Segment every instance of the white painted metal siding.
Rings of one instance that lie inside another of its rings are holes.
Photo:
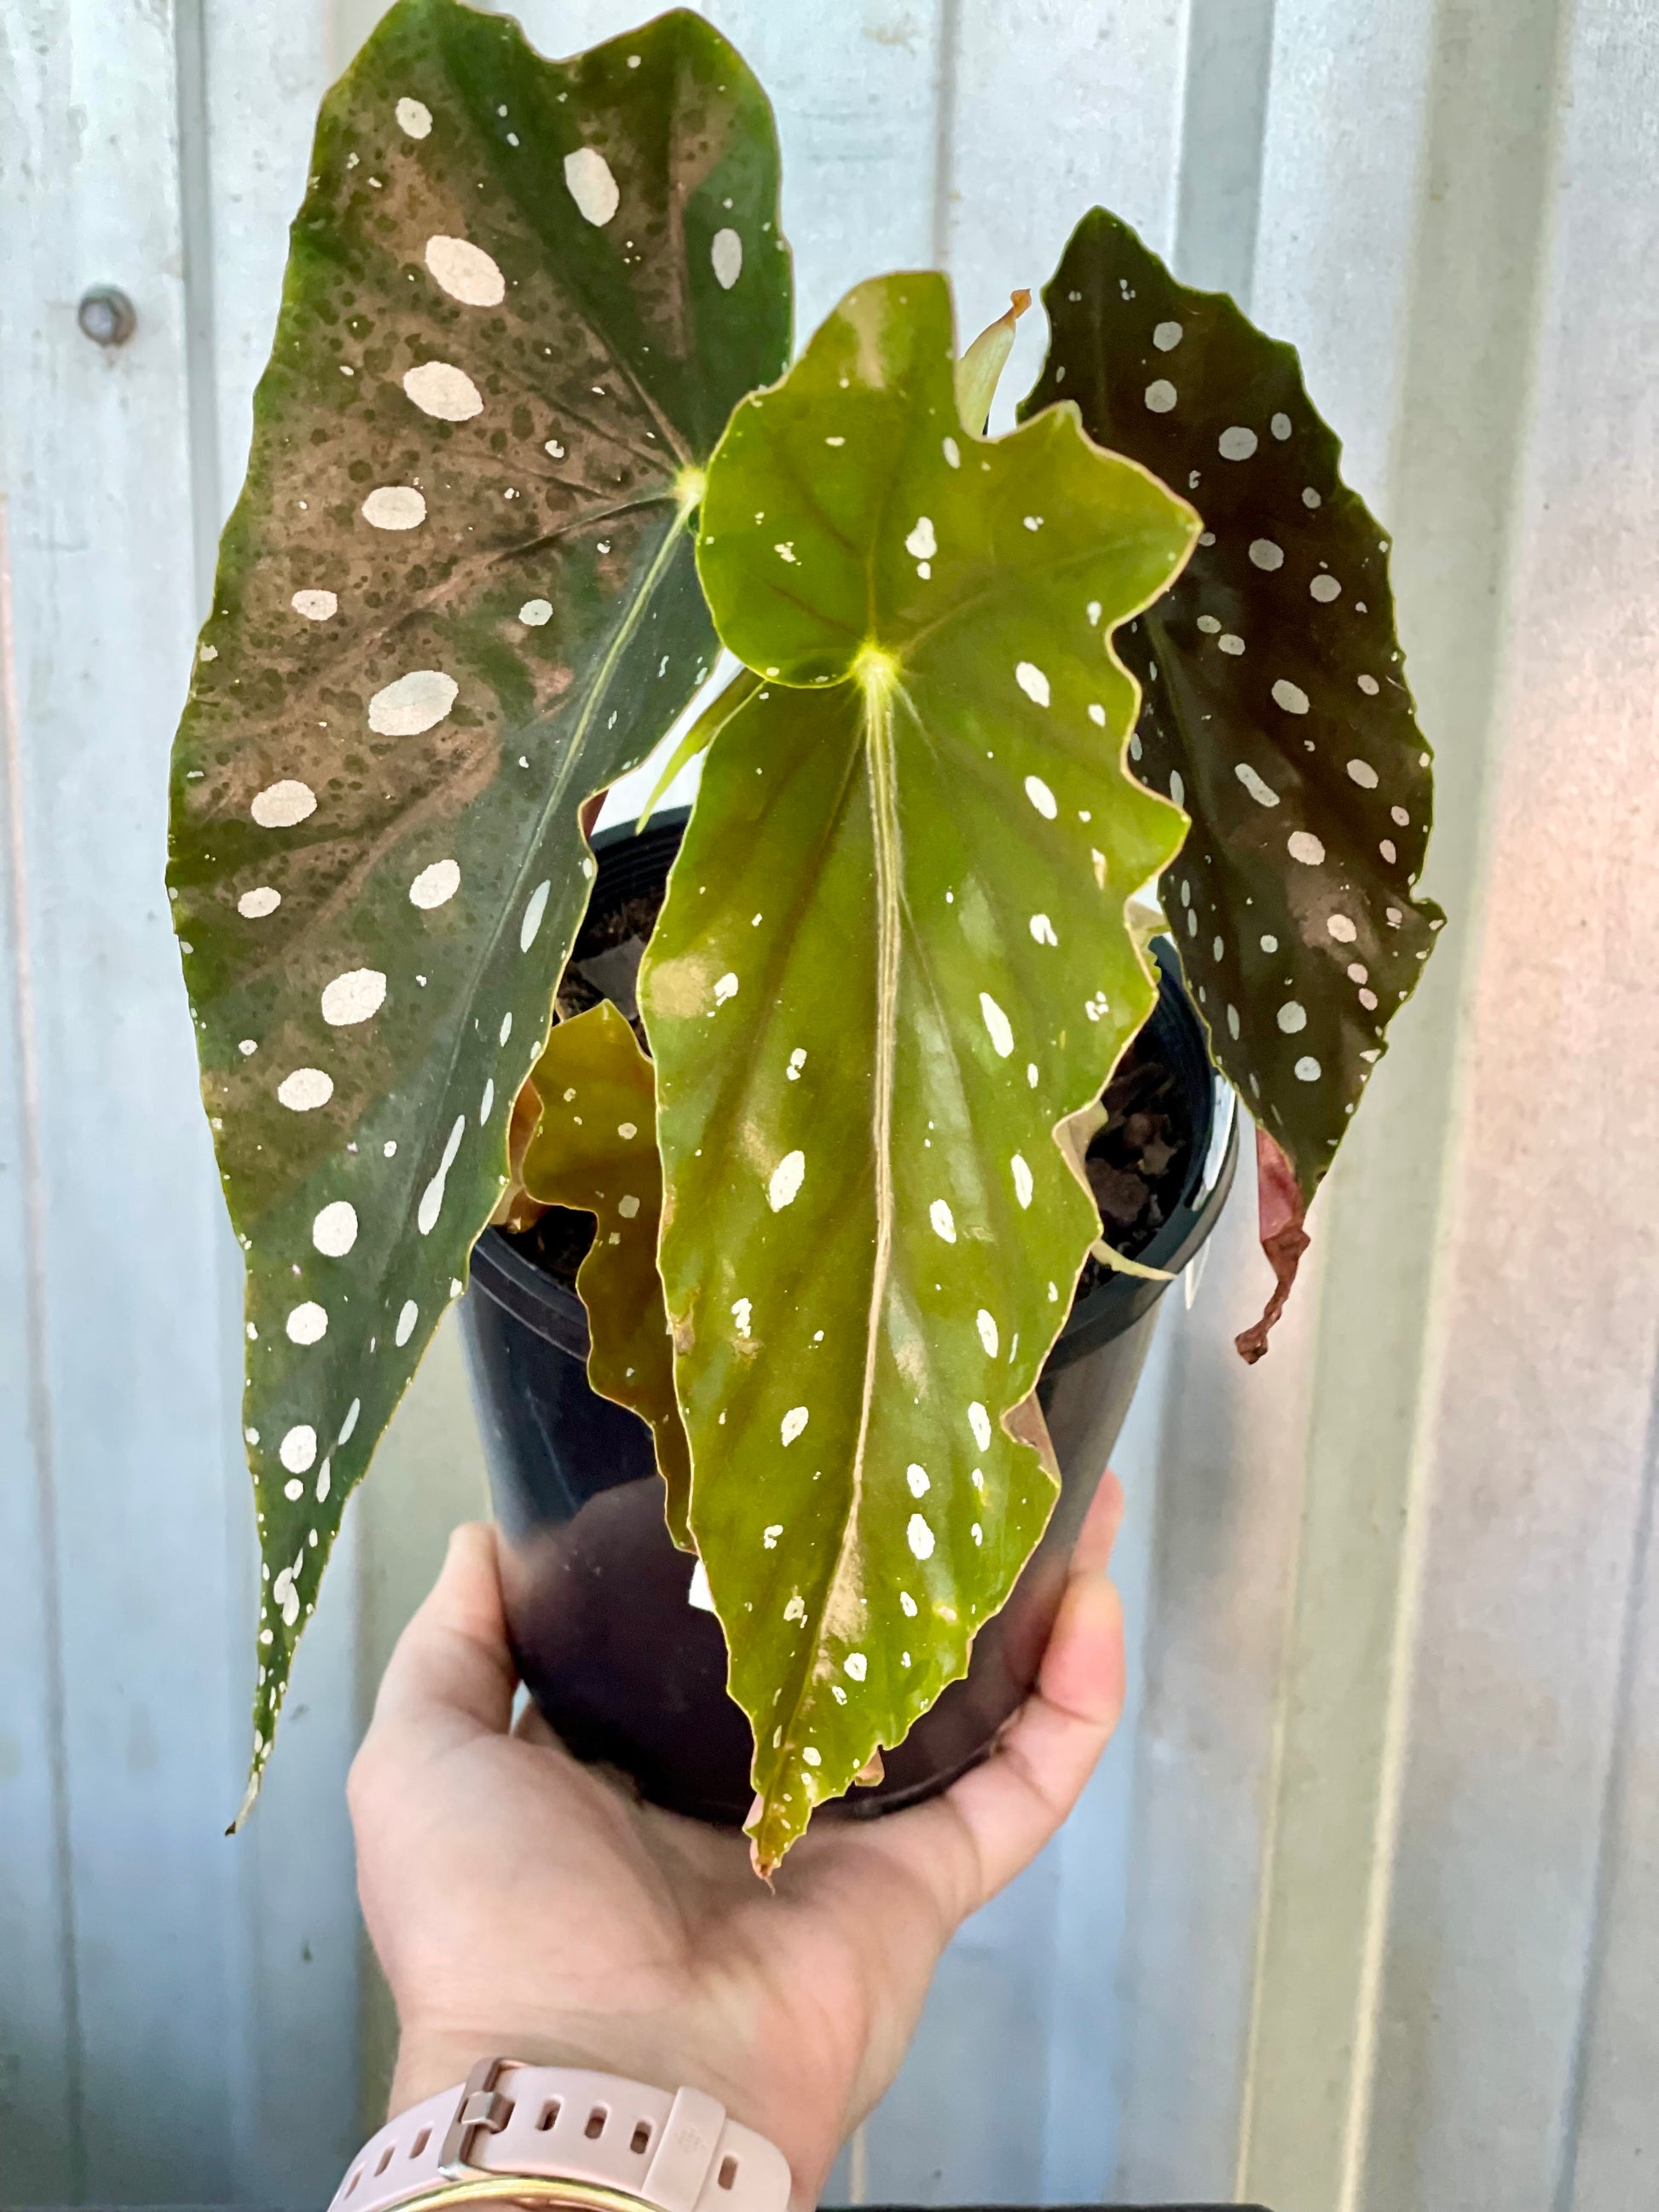
[[[908,2066],[839,2180],[874,2202],[1254,2197],[1285,2212],[1623,2212],[1651,2201],[1659,2154],[1659,1619],[1652,1517],[1659,1291],[1659,15],[1643,0],[722,0],[706,11],[742,46],[778,104],[804,330],[860,276],[908,263],[948,265],[969,331],[1047,274],[1077,213],[1102,199],[1302,349],[1315,398],[1344,432],[1352,472],[1395,532],[1404,642],[1441,766],[1431,884],[1454,919],[1316,1218],[1316,1258],[1268,1362],[1247,1375],[1227,1341],[1261,1288],[1243,1189],[1190,1314],[1174,1300],[1121,1455],[1131,1506],[1121,1561],[1136,1661],[1128,1723],[1066,1834],[953,1948]],[[453,1340],[439,1343],[349,1525],[255,1823],[227,1843],[244,1752],[255,1565],[237,1430],[238,1257],[222,1220],[162,890],[165,762],[221,515],[237,484],[318,96],[379,14],[376,0],[8,0],[0,25],[0,2203],[321,2203],[385,2075],[385,2004],[362,1960],[340,1788],[367,1691],[452,1518],[477,1507],[479,1473]],[[565,52],[638,21],[637,0],[530,0],[532,37]],[[107,357],[76,331],[75,302],[98,281],[132,295],[138,334]],[[1034,313],[1007,381],[1022,389],[1043,345]]]

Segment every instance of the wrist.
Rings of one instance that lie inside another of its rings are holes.
[[[672,2094],[681,2087],[702,2090],[718,2100],[732,2119],[763,2136],[783,2154],[791,2172],[789,2212],[812,2212],[837,2150],[840,2141],[817,2142],[817,2130],[799,2125],[798,2114],[761,2111],[742,2085],[720,2079],[689,2053],[683,2063],[671,2054],[658,2024],[641,2022],[639,2033],[629,2033],[626,2023],[606,2021],[603,2037],[592,2039],[533,2027],[514,2032],[472,2030],[447,2024],[411,2023],[402,2028],[387,2108],[392,2119],[428,2099],[459,2087],[484,2058],[507,2057],[528,2066],[569,2069],[611,2075]]]

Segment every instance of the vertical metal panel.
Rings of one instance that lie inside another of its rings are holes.
[[[81,2058],[68,1844],[68,1780],[63,1758],[62,1650],[55,1455],[39,1355],[44,1322],[38,1120],[28,939],[27,853],[21,826],[22,762],[16,687],[8,501],[0,487],[0,2142],[12,2191],[35,2200],[73,2197],[80,2185]],[[0,420],[6,411],[6,385],[0,378]],[[0,130],[10,102],[0,96]]]
[[[1255,1239],[1253,1177],[1243,1173],[1213,1241],[1200,1298],[1176,1343],[1164,1428],[1146,1647],[1145,1705],[1136,1742],[1135,1826],[1127,1881],[1127,1947],[1124,1967],[1121,2136],[1110,2194],[1131,2200],[1231,2197],[1249,2056],[1257,1953],[1257,1902],[1271,1849],[1270,1820],[1283,1728],[1279,1696],[1286,1619],[1299,1534],[1301,1448],[1314,1344],[1317,1261],[1279,1328],[1268,1360],[1246,1371],[1232,1349],[1231,1334],[1261,1308],[1269,1281]]]
[[[52,1412],[58,1501],[70,1863],[85,2084],[84,2185],[94,2196],[225,2192],[231,2152],[226,2057],[237,2027],[226,1964],[233,1948],[231,1858],[218,1839],[236,1780],[224,1702],[228,1605],[222,1541],[225,1364],[216,1273],[222,1230],[162,887],[166,757],[195,611],[175,105],[178,60],[168,15],[145,6],[46,0],[9,28],[3,159],[15,207],[3,232],[4,466],[10,511],[27,912],[39,1075],[44,1334],[37,1352]],[[138,333],[107,356],[76,328],[76,294],[98,279],[121,283],[138,307]],[[177,2082],[204,2088],[179,2110]]]
[[[1346,474],[1374,504],[1385,506],[1390,438],[1397,411],[1413,287],[1425,118],[1432,67],[1437,0],[1393,0],[1363,9],[1334,9],[1330,0],[1277,0],[1253,292],[1257,319],[1298,344],[1316,405],[1343,433]]]
[[[1650,1425],[1641,1531],[1626,1617],[1614,1747],[1608,1778],[1595,1911],[1578,2044],[1571,2127],[1553,2212],[1613,2212],[1650,2194],[1659,2150],[1659,1971],[1656,1966],[1654,1930],[1659,1927],[1659,1544],[1656,1544],[1655,1494],[1659,1467],[1659,1419]]]
[[[1248,310],[1252,296],[1261,185],[1262,158],[1276,0],[1191,0],[1175,252],[1177,274],[1188,284],[1230,292]]]
[[[1588,0],[1569,13],[1554,92],[1556,147],[1504,679],[1504,735],[1489,831],[1485,927],[1466,1015],[1468,1096],[1457,1174],[1448,1202],[1443,1364],[1427,1456],[1421,1585],[1365,2196],[1376,2212],[1468,2195],[1474,2175],[1492,2203],[1583,2202],[1571,2195],[1576,2089],[1611,2087],[1618,1990],[1583,2023],[1599,1898],[1636,1901],[1622,1878],[1635,1799],[1613,1790],[1618,1826],[1603,1830],[1633,1656],[1629,1610],[1640,1587],[1659,1316],[1659,1042],[1651,981],[1659,961],[1659,775],[1656,775],[1653,494],[1659,439],[1653,372],[1659,212],[1654,196],[1659,25],[1634,0]]]
[[[1404,1662],[1413,1606],[1419,1448],[1431,1381],[1436,1257],[1452,1139],[1465,965],[1475,918],[1482,786],[1492,744],[1501,599],[1525,391],[1548,132],[1553,8],[1398,7],[1346,40],[1319,39],[1325,12],[1283,2],[1270,107],[1257,309],[1301,345],[1315,399],[1342,422],[1352,467],[1399,541],[1395,569],[1409,673],[1440,760],[1431,878],[1453,919],[1313,1220],[1326,1255],[1295,1617],[1282,1692],[1287,1722],[1261,1949],[1256,2050],[1240,2154],[1243,2185],[1294,2210],[1354,2199],[1369,2092]]]

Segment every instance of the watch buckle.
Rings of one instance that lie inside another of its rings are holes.
[[[472,2069],[462,2087],[455,2112],[444,2140],[440,2156],[440,2170],[449,2178],[458,2180],[486,2170],[476,2166],[470,2155],[474,2137],[480,2129],[496,2135],[504,2128],[513,2109],[512,2101],[495,2087],[501,2069],[511,2062],[501,2056],[480,2060]]]

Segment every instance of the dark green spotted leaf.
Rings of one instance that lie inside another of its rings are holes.
[[[248,480],[229,526],[173,763],[171,884],[223,1185],[247,1257],[246,1429],[266,1566],[254,1735],[255,1782],[269,1753],[291,1656],[349,1493],[449,1299],[507,1177],[508,1115],[547,1030],[552,990],[584,908],[592,866],[577,806],[647,752],[711,664],[715,644],[695,573],[689,521],[708,456],[737,399],[780,371],[788,350],[789,262],[776,229],[777,154],[768,104],[735,52],[684,11],[565,64],[536,57],[514,23],[442,0],[401,0],[324,105],[270,366],[258,390]]]
[[[1208,1024],[1213,1055],[1291,1163],[1303,1206],[1313,1197],[1386,1042],[1386,1024],[1415,986],[1442,916],[1416,890],[1431,817],[1431,753],[1418,727],[1395,635],[1386,536],[1339,473],[1340,445],[1310,404],[1294,349],[1260,333],[1227,298],[1182,287],[1124,223],[1097,209],[1079,225],[1044,296],[1053,329],[1048,362],[1022,415],[1069,400],[1098,443],[1139,460],[1194,501],[1205,526],[1189,564],[1170,592],[1123,635],[1121,651],[1146,688],[1133,750],[1142,779],[1188,809],[1194,829],[1161,889],[1190,985]]]
[[[1002,1603],[1048,1516],[1054,1486],[1038,1449],[1012,1428],[1061,1323],[1100,1218],[1055,1135],[1063,1120],[1092,1104],[1156,993],[1125,917],[1126,902],[1176,852],[1185,822],[1123,768],[1137,691],[1111,649],[1113,627],[1157,598],[1187,554],[1196,518],[1141,468],[1093,448],[1066,408],[993,444],[967,433],[954,400],[950,294],[942,277],[912,274],[865,283],[842,301],[785,382],[739,407],[709,469],[698,563],[723,641],[764,680],[718,732],[641,975],[641,1000],[656,1065],[666,1200],[660,1255],[693,1467],[690,1524],[731,1650],[730,1689],[756,1729],[754,1851],[763,1869],[963,1670],[974,1632]]]
[[[532,1077],[543,1111],[522,1164],[524,1185],[536,1201],[592,1212],[597,1220],[597,1237],[577,1272],[576,1288],[588,1315],[592,1341],[586,1372],[596,1392],[637,1413],[652,1429],[659,1468],[666,1486],[668,1522],[677,1541],[685,1545],[690,1460],[674,1394],[672,1348],[656,1254],[662,1194],[661,1165],[655,1142],[655,1098],[652,1063],[641,1050],[630,1024],[612,1004],[607,1001],[555,1026]]]

